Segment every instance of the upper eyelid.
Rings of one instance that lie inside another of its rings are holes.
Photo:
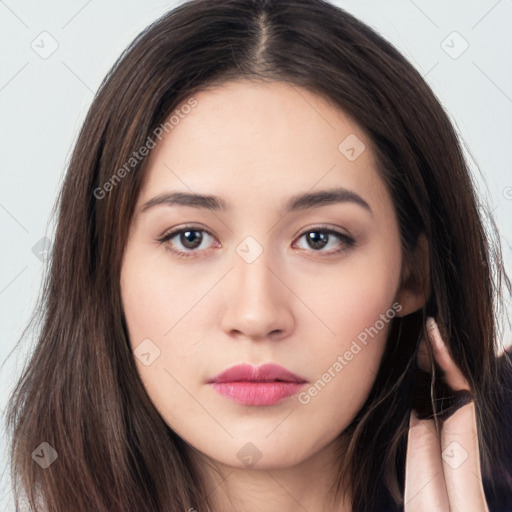
[[[198,231],[207,233],[211,237],[215,238],[213,234],[207,229],[199,226],[195,226],[191,225],[192,226],[186,226],[179,228],[172,229],[165,231],[162,235],[158,237],[158,240],[167,239],[165,238],[173,237],[184,232],[189,231]]]
[[[214,236],[210,230],[201,226],[189,225],[191,226],[186,225],[180,228],[171,229],[164,232],[159,238],[163,238],[168,236],[173,235],[179,234],[186,231],[199,231],[204,232],[208,234],[213,237]],[[346,233],[340,232],[335,228],[327,226],[319,225],[302,230],[297,236],[302,236],[305,234],[316,230],[334,234],[341,235],[352,238],[352,236]]]
[[[191,225],[189,226],[184,226],[180,228],[172,229],[166,232],[160,237],[157,240],[161,243],[163,243],[186,231],[197,231],[206,233],[213,238],[217,239],[211,232],[211,231],[203,227]],[[307,233],[315,231],[320,231],[325,233],[334,235],[341,239],[347,238],[355,242],[355,238],[351,235],[339,231],[331,227],[319,225],[304,229],[293,239],[296,240],[301,238]],[[189,251],[193,253],[198,251]]]

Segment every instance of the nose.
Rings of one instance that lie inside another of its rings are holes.
[[[226,276],[227,282],[225,288],[225,306],[221,318],[221,328],[232,337],[241,338],[248,338],[255,341],[267,339],[278,340],[290,335],[294,327],[294,319],[292,311],[293,293],[281,267],[276,264],[276,257],[272,258],[270,251],[263,250],[262,254],[254,261],[249,263],[238,255],[234,254],[234,269]]]

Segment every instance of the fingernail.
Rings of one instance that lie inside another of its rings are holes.
[[[419,421],[418,417],[414,409],[411,410],[410,418],[409,427],[412,428],[418,425]]]
[[[426,326],[428,330],[431,330],[436,328],[436,323],[433,317],[427,317],[426,322]]]
[[[436,322],[433,317],[428,317],[426,321],[426,326],[435,349],[440,350],[445,346],[443,342]]]

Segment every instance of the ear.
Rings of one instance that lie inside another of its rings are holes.
[[[402,307],[398,316],[405,316],[420,309],[425,305],[430,293],[430,258],[427,238],[424,233],[420,233],[411,261],[406,262],[400,286],[396,300]]]

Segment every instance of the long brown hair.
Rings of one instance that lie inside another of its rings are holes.
[[[499,445],[504,439],[499,420],[501,402],[497,377],[498,313],[503,280],[510,284],[503,269],[496,227],[491,221],[487,229],[461,147],[447,114],[421,76],[391,44],[345,11],[321,0],[194,0],[179,5],[141,33],[115,63],[98,90],[79,135],[58,201],[58,223],[38,317],[42,323],[37,344],[11,397],[7,418],[12,440],[11,463],[16,498],[24,492],[33,510],[80,512],[208,510],[211,505],[185,442],[168,427],[156,410],[143,387],[132,356],[120,296],[120,267],[130,222],[145,170],[144,158],[127,168],[125,164],[182,102],[210,86],[237,79],[285,81],[325,97],[356,120],[372,140],[381,175],[390,190],[398,216],[404,260],[404,277],[411,286],[420,286],[411,261],[420,233],[426,236],[430,264],[428,301],[420,311],[393,321],[379,373],[369,397],[344,434],[349,440],[336,484],[350,490],[354,511],[384,510],[384,503],[403,502],[405,446],[414,383],[415,355],[419,339],[425,332],[425,316],[434,316],[443,327],[451,353],[476,392],[477,417],[485,492],[498,503],[504,502],[512,483]],[[45,441],[59,454],[57,460],[46,469],[35,463],[31,452]],[[123,165],[126,173],[110,187],[104,186]]]

